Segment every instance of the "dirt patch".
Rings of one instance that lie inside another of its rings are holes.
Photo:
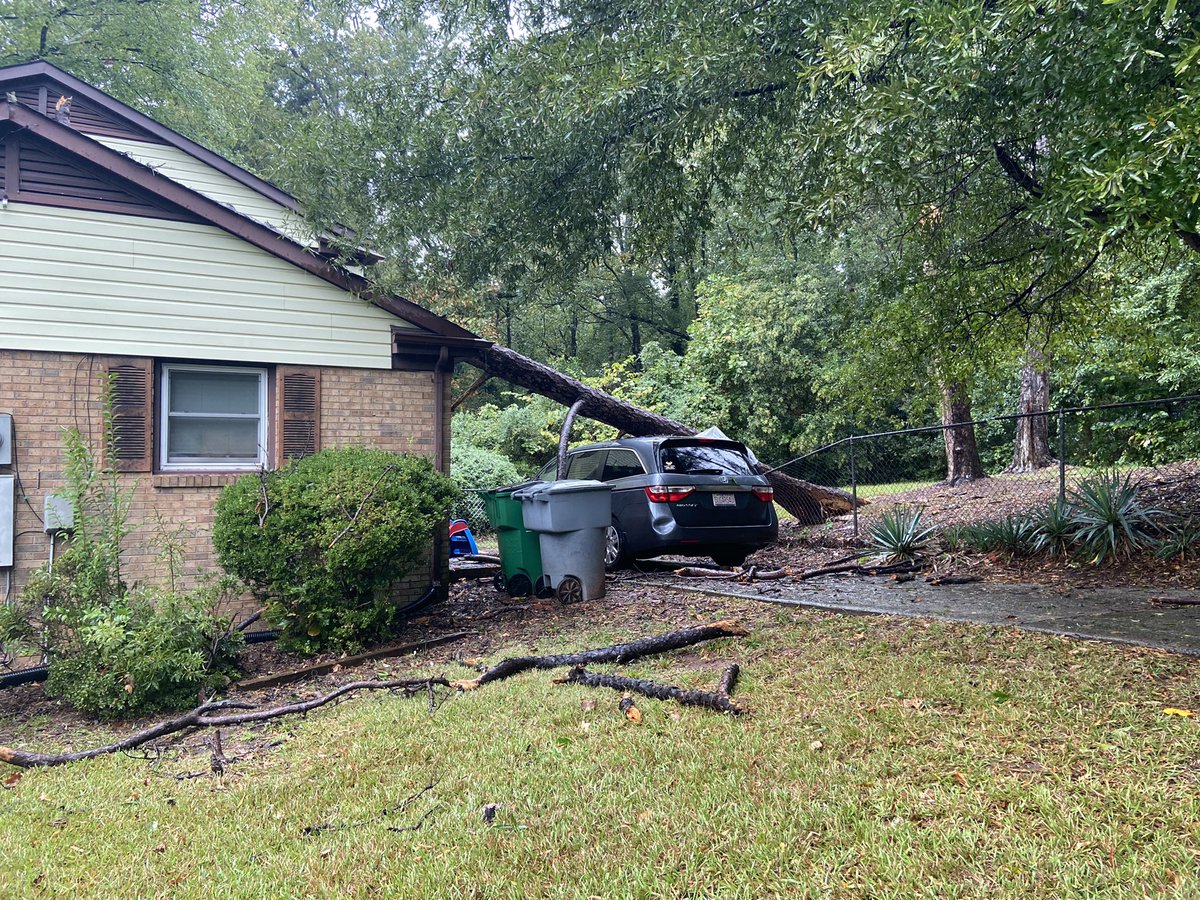
[[[1008,515],[1028,515],[1044,509],[1059,495],[1059,471],[1055,466],[1034,473],[1015,475],[998,475],[954,486],[938,484],[875,498],[863,487],[863,496],[871,502],[859,511],[859,533],[879,519],[888,509],[898,506],[923,506],[927,523],[943,528],[1002,518]],[[1191,514],[1200,500],[1200,462],[1190,461],[1155,467],[1145,467],[1128,471],[1131,479],[1142,486],[1142,498],[1147,505],[1183,515]],[[1096,474],[1095,470],[1067,467],[1066,475],[1068,493],[1083,477]],[[832,522],[831,531],[842,536],[851,535],[852,523],[850,516],[842,516]]]

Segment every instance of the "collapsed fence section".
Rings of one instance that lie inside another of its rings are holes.
[[[1083,479],[1104,472],[1120,472],[1141,485],[1152,503],[1186,515],[1200,496],[1200,394],[1170,398],[1061,408],[1055,410],[988,417],[962,422],[848,436],[774,467],[797,478],[845,489],[855,500],[853,513],[838,518],[854,533],[895,503],[924,505],[928,522],[949,527],[980,519],[1029,514],[1058,500],[1065,502]]]

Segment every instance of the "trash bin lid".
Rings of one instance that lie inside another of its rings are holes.
[[[490,495],[512,494],[520,490],[545,484],[545,482],[531,480],[512,485],[481,490],[480,493]]]
[[[536,483],[514,492],[513,497],[519,500],[531,500],[536,497],[596,491],[612,491],[611,484],[593,480],[581,480],[570,479],[559,481]]]

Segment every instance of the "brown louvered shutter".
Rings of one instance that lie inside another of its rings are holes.
[[[110,380],[113,423],[113,440],[109,452],[116,469],[125,472],[148,472],[152,471],[153,449],[152,433],[153,413],[153,361],[149,359],[122,359],[108,360],[106,368]]]
[[[319,369],[279,367],[277,371],[277,399],[276,460],[277,466],[315,453],[319,450],[320,412],[320,373]]]

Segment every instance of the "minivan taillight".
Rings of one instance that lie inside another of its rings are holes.
[[[752,492],[761,502],[772,502],[774,495],[774,488],[770,486],[763,487],[753,487]]]
[[[696,489],[691,486],[647,486],[644,491],[651,502],[666,503],[671,503],[679,501],[690,495]]]

